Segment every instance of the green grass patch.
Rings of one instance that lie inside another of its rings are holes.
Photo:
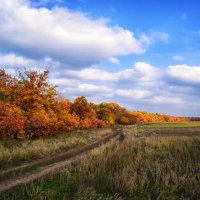
[[[200,128],[200,122],[188,122],[186,123],[153,123],[143,124],[139,127],[144,128]]]

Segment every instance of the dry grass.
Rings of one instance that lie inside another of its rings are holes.
[[[200,193],[199,189],[200,183],[200,137],[176,137],[165,137],[157,138],[153,137],[144,139],[134,140],[128,139],[122,143],[114,142],[110,145],[105,146],[93,151],[89,158],[84,159],[79,165],[66,169],[59,173],[28,185],[20,187],[14,192],[6,195],[0,199],[50,199],[91,200],[124,200],[164,199],[162,200],[171,199],[177,200],[190,199],[199,199]]]
[[[110,129],[101,129],[97,130],[89,130],[77,131],[69,134],[69,133],[51,137],[32,140],[33,139],[22,141],[0,141],[0,167],[1,169],[13,165],[21,164],[28,161],[37,159],[45,157],[62,151],[71,148],[81,146],[85,144],[89,143],[107,134],[109,134],[113,131]]]

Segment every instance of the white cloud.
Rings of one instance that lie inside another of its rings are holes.
[[[117,72],[109,72],[105,70],[99,69],[97,66],[95,67],[86,68],[78,71],[76,70],[66,70],[65,75],[71,77],[77,78],[85,80],[89,80],[100,81],[108,82],[127,81],[136,81],[149,84],[149,82],[158,80],[162,75],[162,71],[159,69],[149,64],[142,62],[136,62],[133,66],[132,68],[128,68]]]
[[[178,61],[183,61],[184,59],[184,57],[180,55],[175,55],[174,57],[173,55],[173,60]]]
[[[110,26],[106,18],[93,19],[89,17],[84,13],[71,11],[65,8],[56,7],[52,9],[42,8],[34,8],[29,6],[30,2],[23,0],[0,0],[0,47],[9,51],[15,51],[27,57],[32,58],[42,59],[49,57],[56,61],[62,62],[66,64],[78,67],[82,66],[86,66],[97,63],[102,60],[106,60],[117,55],[124,55],[132,53],[144,53],[151,42],[151,39],[144,35],[137,39],[132,32],[117,26]]]
[[[78,85],[79,83],[79,81],[75,79],[58,78],[54,79],[56,78],[50,77],[50,81],[51,83],[60,87],[65,87],[63,88],[70,87],[74,87]],[[62,93],[62,90],[61,91]]]
[[[120,64],[120,62],[117,58],[113,57],[112,57],[109,59],[112,64]]]
[[[169,66],[167,70],[167,74],[171,77],[177,80],[189,83],[194,83],[199,84],[200,82],[200,66],[194,66],[180,65],[176,65],[174,66]]]
[[[146,75],[144,74],[152,75],[156,73],[158,69],[157,69],[153,66],[144,62],[136,62],[134,66],[136,67],[133,67],[137,70],[135,71],[141,72],[139,73]]]
[[[121,27],[115,26],[110,26],[108,20],[103,18],[94,19],[81,12],[77,12],[62,8],[56,8],[50,9],[33,7],[29,0],[0,0],[0,51],[5,52],[14,52],[8,54],[0,55],[0,65],[6,68],[8,72],[14,74],[15,67],[27,67],[30,69],[40,69],[39,66],[52,67],[49,79],[51,83],[58,85],[60,93],[65,95],[68,98],[81,95],[89,96],[92,100],[115,101],[117,98],[118,103],[131,102],[128,107],[131,109],[141,104],[149,109],[156,105],[159,105],[157,112],[161,112],[168,105],[172,106],[185,105],[193,105],[199,100],[199,90],[200,78],[200,66],[175,65],[164,68],[159,68],[144,62],[136,62],[132,67],[113,72],[101,69],[101,67],[96,64],[103,60],[108,61],[114,64],[119,64],[118,55],[124,55],[132,53],[138,54],[143,53],[156,41],[168,42],[169,38],[169,34],[162,32],[153,32],[149,35],[142,33],[136,38],[132,32]],[[176,55],[172,58],[178,61],[183,61],[184,57],[180,55]],[[86,69],[74,70],[86,66]]]
[[[22,69],[34,70],[41,71],[39,70],[49,69],[51,70],[61,68],[61,64],[59,62],[55,62],[50,58],[46,58],[39,60],[32,59],[23,57],[24,56],[19,56],[13,53],[9,53],[11,54],[0,54],[0,68],[4,68],[7,72],[9,69],[9,73],[13,74],[11,75],[16,75],[16,70],[24,70]]]
[[[0,65],[2,66],[6,66],[15,67],[15,66],[19,67],[28,66],[32,66],[30,65],[35,66],[37,62],[38,65],[38,62],[34,60],[30,59],[26,59],[20,56],[14,55],[16,54],[11,53],[11,54],[0,55]]]
[[[135,72],[135,76],[137,76],[138,81],[144,83],[150,84],[150,82],[154,82],[161,78],[163,74],[162,75],[162,70],[151,65],[143,62],[137,62],[136,64],[135,62],[134,68]]]
[[[171,96],[154,96],[153,98],[149,100],[151,102],[155,104],[182,104],[183,102],[183,100],[177,97]]]
[[[58,64],[53,70],[50,70],[50,75],[49,79],[50,83],[57,85],[60,93],[68,98],[72,99],[75,97],[83,95],[87,97],[92,101],[114,101],[130,109],[143,110],[154,112],[171,112],[171,114],[176,112],[188,114],[189,113],[188,109],[189,105],[192,108],[198,104],[199,97],[200,73],[200,66],[175,65],[164,68],[159,68],[144,62],[136,62],[131,69],[129,68],[118,71],[112,72],[100,69],[97,65],[92,67],[79,70],[67,70]],[[36,64],[40,62],[52,64],[53,61],[48,57],[42,61],[38,61],[10,54],[11,55],[0,55],[0,65],[3,66],[7,65],[6,71],[12,74],[16,72],[16,64],[20,66],[25,65]],[[194,108],[191,112],[198,113]],[[169,110],[171,106],[173,109]]]
[[[103,81],[117,81],[118,78],[117,73],[111,73],[104,70],[99,69],[95,68],[86,68],[78,71],[74,70],[67,70],[66,72],[66,76],[71,76],[76,78],[88,80]]]
[[[83,83],[79,83],[79,84],[73,87],[64,88],[62,91],[64,94],[69,94],[67,95],[72,94],[81,96],[79,95],[85,95],[87,96],[89,94],[94,96],[98,94],[103,94],[108,93],[112,91],[112,89],[106,86],[100,86],[92,84]]]
[[[147,97],[151,94],[149,91],[140,89],[127,89],[129,90],[125,89],[120,89],[116,91],[116,94],[119,96],[128,98],[137,99],[143,99]]]

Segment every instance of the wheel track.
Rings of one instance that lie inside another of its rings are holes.
[[[81,149],[76,150],[68,152],[64,155],[68,157],[64,159],[63,160],[54,162],[45,166],[38,168],[40,169],[35,170],[30,173],[27,173],[16,178],[14,178],[4,181],[0,183],[0,193],[2,193],[10,190],[20,185],[27,184],[48,174],[53,173],[57,171],[62,168],[78,163],[81,159],[87,156],[90,151],[101,146],[102,145],[107,143],[114,139],[118,139],[120,137],[121,129],[117,128],[113,130],[114,134],[108,135],[104,137],[99,140],[85,146]],[[14,168],[13,167],[13,171],[10,169],[4,171],[3,173],[9,173],[14,172],[20,169],[24,168],[28,166],[32,166],[29,164],[21,166]],[[31,165],[35,164],[35,162],[31,164]],[[70,154],[72,155],[70,157],[69,153]],[[40,161],[38,162],[43,162],[41,161]]]

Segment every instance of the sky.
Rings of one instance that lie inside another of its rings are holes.
[[[78,96],[86,96],[89,101],[97,103],[104,102],[115,102],[130,110],[138,110],[180,116],[200,116],[200,11],[200,0],[82,0],[0,0],[0,69],[5,69],[10,75],[16,75],[17,70],[23,69],[34,70],[50,69],[49,82],[58,86],[58,90],[61,95],[72,100]]]

